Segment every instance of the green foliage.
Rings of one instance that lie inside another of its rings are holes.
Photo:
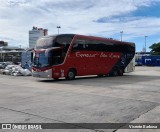
[[[151,54],[154,55],[160,55],[160,41],[159,43],[155,43],[153,44],[149,47],[151,50]]]

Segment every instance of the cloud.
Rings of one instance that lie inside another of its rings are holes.
[[[123,0],[119,1],[115,0],[110,1],[106,0],[53,0],[7,0],[1,0],[0,17],[0,22],[1,28],[0,35],[0,39],[4,39],[9,38],[4,41],[9,41],[9,45],[19,45],[20,42],[25,48],[28,44],[28,31],[34,26],[48,28],[50,34],[54,34],[58,32],[56,28],[58,24],[61,26],[60,33],[74,33],[90,35],[106,36],[110,37],[117,33],[118,33],[122,30],[127,34],[126,39],[127,39],[141,35],[147,34],[152,35],[160,32],[160,18],[156,17],[151,18],[149,17],[137,17],[130,14],[142,7],[149,7],[153,5],[160,0]]]

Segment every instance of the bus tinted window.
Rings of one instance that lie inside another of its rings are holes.
[[[73,50],[77,51],[81,50],[86,51],[92,51],[107,52],[134,52],[134,46],[133,46],[126,44],[122,44],[121,42],[113,43],[109,41],[92,40],[87,39],[78,39],[74,42],[73,49]]]
[[[97,49],[97,42],[93,40],[86,40],[86,50],[91,51],[96,51]]]
[[[60,47],[61,46],[65,46],[70,44],[72,40],[72,37],[64,36],[59,36],[56,38],[55,45],[55,46]]]
[[[113,46],[113,44],[109,42],[104,41],[92,40],[86,40],[86,45],[88,45],[88,46],[87,50],[96,51],[108,51],[112,50]]]
[[[105,44],[105,42],[98,41],[97,44],[98,42],[97,47],[97,51],[107,51],[107,44]]]
[[[65,35],[63,36],[58,36],[55,41],[54,46],[55,47],[63,47],[64,48],[64,52],[68,52],[67,51],[73,38],[74,37]]]
[[[74,51],[85,50],[86,46],[85,44],[85,40],[79,39],[77,39],[74,44],[73,47],[73,49]]]
[[[73,46],[73,50],[77,50],[92,51],[104,51],[108,52],[110,51],[114,51],[114,48],[113,43],[104,41],[93,40],[85,39],[87,40],[82,39],[84,40],[80,39],[77,39],[74,44]]]

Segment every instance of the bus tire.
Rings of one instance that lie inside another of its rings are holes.
[[[118,73],[117,69],[113,69],[109,74],[109,76],[113,77],[118,75]]]
[[[103,77],[103,74],[99,74],[96,76],[100,77]]]
[[[123,69],[119,69],[118,71],[118,75],[121,76],[123,76],[123,72],[124,73]]]
[[[67,80],[71,80],[75,79],[76,73],[77,72],[73,69],[70,69],[68,73],[67,74],[66,80],[67,78]]]
[[[117,76],[118,75],[118,71],[116,70],[113,71],[113,76]]]

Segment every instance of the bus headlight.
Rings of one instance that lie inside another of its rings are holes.
[[[46,70],[45,73],[46,71],[46,73],[50,71]]]

